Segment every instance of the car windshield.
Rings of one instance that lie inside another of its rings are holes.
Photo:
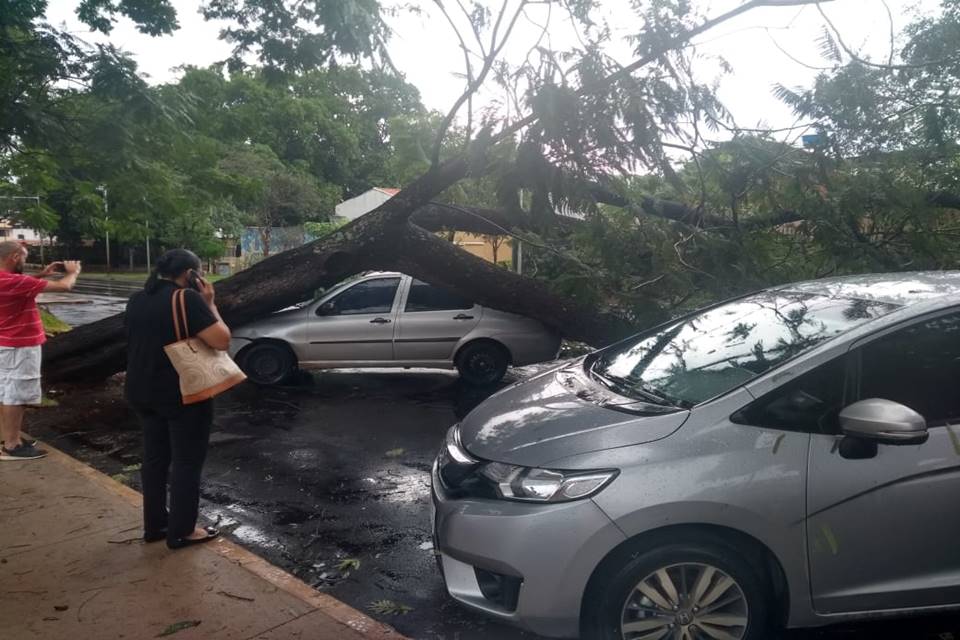
[[[897,305],[869,300],[838,298],[783,291],[766,291],[733,301],[699,313],[657,330],[620,343],[600,352],[590,366],[590,372],[595,379],[621,394],[645,400],[687,408],[733,389],[826,340],[894,310]]]

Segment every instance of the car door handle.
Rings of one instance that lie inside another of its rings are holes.
[[[391,322],[391,320],[379,317],[370,321],[370,323],[377,324],[387,324]]]
[[[469,320],[474,319],[474,315],[460,314],[457,315],[452,318],[455,320]]]

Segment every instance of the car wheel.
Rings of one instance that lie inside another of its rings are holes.
[[[282,383],[293,373],[296,363],[295,356],[286,345],[269,342],[253,343],[243,352],[241,361],[242,369],[249,379],[256,384],[268,386]]]
[[[473,385],[486,386],[495,384],[501,380],[505,374],[509,363],[509,358],[503,347],[491,342],[477,342],[466,345],[457,356],[456,363],[461,378],[466,382]]]
[[[594,592],[595,606],[589,607],[584,627],[584,637],[596,640],[764,640],[770,638],[768,622],[770,608],[765,581],[750,564],[740,559],[735,549],[721,545],[671,544],[636,554]]]

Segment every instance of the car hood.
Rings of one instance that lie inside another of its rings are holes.
[[[233,330],[232,333],[235,338],[253,338],[269,336],[270,332],[286,326],[292,323],[299,323],[303,321],[303,317],[304,311],[302,307],[296,306],[283,309],[266,316],[247,323]]]
[[[473,455],[482,459],[526,466],[543,466],[554,460],[594,451],[645,443],[666,437],[678,429],[688,417],[689,412],[641,405],[651,410],[646,416],[610,408],[614,403],[595,386],[587,386],[581,365],[577,363],[561,370],[545,374],[507,388],[478,406],[460,423],[460,442]],[[622,403],[635,408],[639,404],[617,396]]]

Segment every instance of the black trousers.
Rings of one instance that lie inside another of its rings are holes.
[[[137,405],[133,407],[142,424],[144,452],[141,470],[144,514],[144,529],[146,533],[155,534],[167,529],[167,540],[176,540],[192,533],[197,523],[199,500],[199,488],[203,465],[206,457],[213,416],[213,400],[184,406],[149,406]],[[167,505],[168,485],[169,489],[169,511]]]

